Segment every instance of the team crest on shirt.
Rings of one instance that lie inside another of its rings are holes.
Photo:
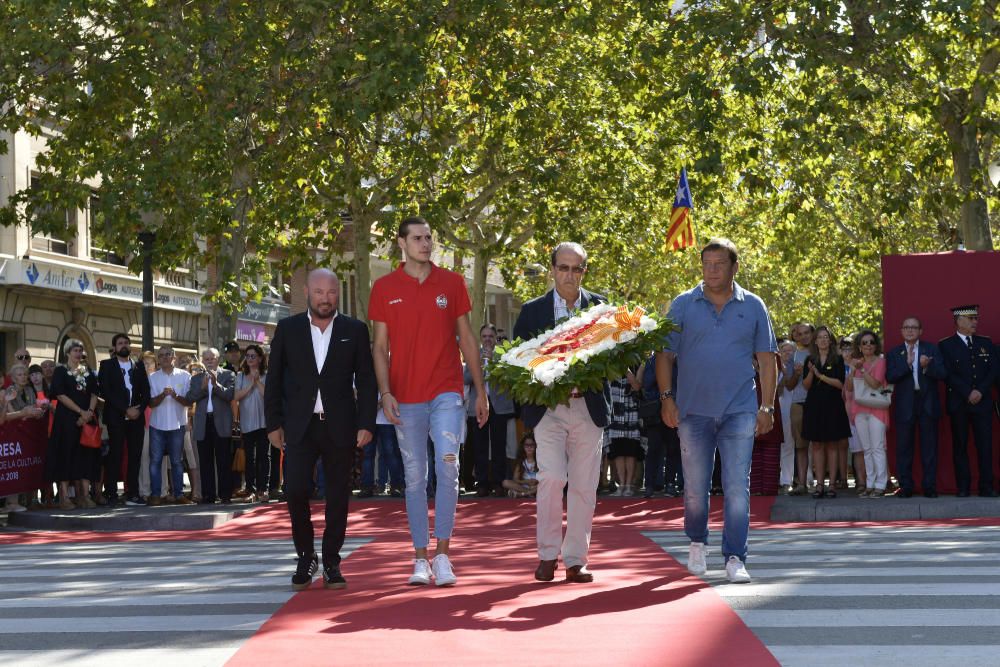
[[[436,302],[437,306],[441,309],[446,309],[448,305],[448,300],[445,294],[439,294],[436,298]]]

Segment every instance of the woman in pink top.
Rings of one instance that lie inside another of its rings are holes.
[[[857,431],[857,437],[863,449],[868,490],[859,494],[860,497],[883,498],[888,479],[886,448],[886,432],[889,420],[889,410],[865,407],[853,400],[853,379],[847,383],[846,391],[852,395],[848,404],[851,416]],[[879,338],[872,330],[862,330],[854,339],[855,348],[853,356],[851,378],[862,378],[867,385],[873,388],[886,387],[886,361],[881,355],[882,350]]]

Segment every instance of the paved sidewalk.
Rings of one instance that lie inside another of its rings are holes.
[[[1000,517],[1000,498],[993,498],[942,496],[931,499],[918,495],[908,498],[889,496],[881,498],[860,498],[851,490],[840,490],[837,498],[816,500],[809,496],[777,496],[770,515],[771,521],[785,523],[818,522],[837,522],[923,520],[969,518]]]

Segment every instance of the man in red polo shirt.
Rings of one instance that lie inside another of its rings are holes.
[[[439,587],[457,583],[448,555],[459,489],[459,447],[464,438],[463,371],[459,350],[466,359],[478,360],[479,348],[467,317],[472,308],[463,276],[438,267],[431,262],[433,239],[429,223],[421,217],[410,217],[400,224],[397,241],[406,259],[397,270],[374,282],[368,312],[373,325],[375,367],[385,417],[395,425],[404,465],[406,508],[415,552],[414,571],[408,582],[412,585],[428,585],[432,577]],[[434,535],[437,541],[434,559],[428,563],[429,525],[427,497],[428,466],[427,437],[434,443],[436,479]],[[479,363],[469,364],[477,392],[476,416],[480,427],[487,421],[490,410]]]

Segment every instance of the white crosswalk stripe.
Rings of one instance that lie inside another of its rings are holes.
[[[296,564],[290,539],[259,540],[122,542],[4,546],[0,582],[0,665],[73,665],[221,665],[291,597],[290,578]],[[348,538],[340,555],[344,558],[371,539],[364,538]]]
[[[974,665],[1000,664],[1000,571],[994,557],[1000,550],[1000,527],[875,527],[865,528],[768,529],[751,531],[747,567],[754,580],[749,586],[728,583],[716,533],[709,547],[709,571],[702,577],[764,643],[782,665],[816,667],[828,665],[883,666],[889,661],[915,667],[955,663]],[[689,541],[682,531],[659,531],[643,533],[685,566]]]

